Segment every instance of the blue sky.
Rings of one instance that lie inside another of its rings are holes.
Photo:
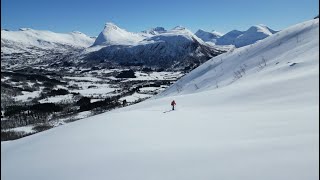
[[[1,28],[6,28],[12,30],[16,30],[22,27],[27,27],[35,29],[48,30],[56,32],[70,32],[76,30],[91,36],[97,36],[102,30],[106,22],[112,22],[129,31],[137,32],[154,27],[159,26],[169,29],[179,25],[186,27],[194,32],[200,28],[206,30],[215,30],[224,33],[234,29],[245,30],[253,25],[260,24],[264,24],[275,30],[279,30],[300,22],[310,19],[319,14],[319,0],[217,0],[135,0],[35,0],[1,0]]]

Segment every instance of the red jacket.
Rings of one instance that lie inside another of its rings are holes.
[[[175,101],[172,101],[171,104],[172,106],[176,105]]]

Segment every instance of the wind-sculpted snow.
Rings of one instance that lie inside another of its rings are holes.
[[[219,179],[230,180],[238,179],[251,180],[284,180],[319,179],[319,173],[319,52],[319,23],[318,19],[296,25],[271,36],[257,43],[214,58],[185,76],[160,96],[137,104],[88,118],[14,141],[1,142],[1,178],[13,180],[29,179],[38,180],[64,180],[75,179],[79,180],[96,179],[125,180],[131,179],[148,180],[192,180],[196,179],[205,180]],[[246,68],[244,73],[233,75],[241,66]],[[171,111],[170,102],[174,99],[177,104],[175,110]],[[263,57],[267,61],[265,66]]]

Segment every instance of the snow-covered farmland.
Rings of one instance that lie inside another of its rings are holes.
[[[72,94],[68,94],[66,95],[61,95],[50,97],[48,97],[44,99],[39,100],[40,103],[60,103],[64,104],[62,103],[67,103],[71,101],[73,101],[73,96]]]
[[[40,96],[41,91],[35,91],[31,92],[23,91],[22,92],[23,95],[19,95],[15,97],[15,100],[18,101],[24,101],[22,102],[26,101],[29,101],[35,98]]]
[[[135,76],[137,76],[136,78],[132,78],[127,80],[127,81],[138,80],[174,80],[179,78],[184,74],[180,72],[153,72],[149,73],[139,72],[135,72]]]
[[[148,94],[134,93],[134,94],[120,98],[121,101],[126,100],[128,102],[134,102],[141,99],[149,98],[153,95]]]

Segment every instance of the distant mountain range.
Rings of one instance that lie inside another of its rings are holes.
[[[249,28],[249,29],[245,31],[233,30],[223,35],[221,33],[215,32],[208,32],[200,29],[194,34],[196,35],[201,39],[206,42],[213,43],[216,45],[233,45],[236,47],[241,47],[252,44],[269,36],[277,32],[264,25],[256,25]]]
[[[108,22],[91,47],[87,48],[83,54],[83,63],[102,62],[116,62],[122,64],[141,64],[152,67],[171,68],[183,68],[196,66],[204,62],[212,57],[222,53],[223,52],[209,45],[204,42],[190,31],[184,27],[178,26],[170,30],[165,30],[164,28],[160,27],[138,33],[132,33],[120,28],[114,24]]]
[[[154,28],[137,33],[129,32],[112,23],[106,23],[101,33],[96,37],[90,37],[80,32],[62,33],[40,30],[36,30],[28,28],[22,28],[18,31],[1,30],[1,56],[4,66],[11,66],[19,64],[24,65],[29,64],[63,64],[67,62],[89,66],[105,63],[115,65],[139,65],[169,69],[184,69],[193,68],[211,58],[224,52],[219,46],[232,45],[236,47],[240,47],[254,43],[277,32],[263,25],[253,26],[246,31],[240,31],[234,30],[229,32],[224,35],[216,31],[210,32],[199,30],[194,34],[189,30],[183,27],[178,26],[170,30],[160,27]]]

